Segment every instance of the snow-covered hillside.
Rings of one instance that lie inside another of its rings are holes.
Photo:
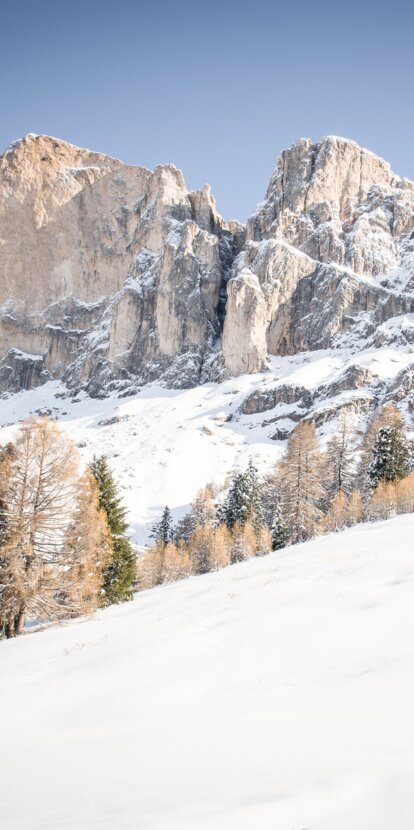
[[[0,735],[1,827],[8,830],[202,830],[380,830],[412,830],[414,815],[414,721],[412,715],[414,692],[414,596],[413,515],[383,523],[362,526],[211,574],[138,594],[132,603],[102,611],[95,616],[1,644]]]
[[[83,393],[74,401],[60,382],[51,382],[30,391],[23,391],[0,401],[0,445],[14,437],[17,421],[47,411],[73,439],[86,463],[95,454],[106,453],[120,485],[130,522],[132,539],[139,544],[147,542],[149,530],[167,503],[172,509],[175,520],[186,512],[197,491],[208,482],[223,483],[236,467],[245,468],[250,456],[255,459],[262,472],[282,456],[286,436],[301,417],[315,418],[321,439],[333,430],[339,412],[345,409],[358,429],[378,404],[398,397],[399,384],[405,385],[405,398],[400,407],[405,413],[410,400],[409,391],[413,373],[414,356],[410,346],[393,345],[366,349],[356,353],[350,348],[315,351],[286,357],[273,357],[269,371],[253,375],[245,375],[222,382],[206,384],[187,390],[173,390],[154,385],[147,386],[132,397],[118,397],[114,394],[102,400],[92,399]],[[255,395],[252,406],[242,406]]]

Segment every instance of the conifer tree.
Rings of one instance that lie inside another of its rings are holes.
[[[171,541],[166,547],[164,561],[164,582],[168,582],[180,580],[189,576],[193,573],[192,569],[192,565],[188,551],[183,545],[177,545]]]
[[[8,517],[9,511],[7,503],[9,479],[11,474],[11,465],[12,461],[16,456],[16,452],[14,444],[11,443],[0,449],[0,552],[2,546],[6,542],[8,534]]]
[[[90,470],[87,470],[79,480],[73,516],[67,531],[65,541],[67,566],[63,576],[61,592],[70,615],[74,616],[84,613],[90,613],[103,604],[104,592],[104,570],[111,560],[112,554],[111,540],[104,511],[99,509],[99,491],[95,480]]]
[[[363,507],[362,498],[359,490],[353,490],[349,498],[348,507],[348,525],[353,526],[359,523],[363,520]]]
[[[257,552],[257,537],[253,524],[249,522],[236,522],[233,529],[230,546],[230,563],[233,564],[247,560],[255,556]]]
[[[307,422],[300,422],[289,438],[286,457],[279,467],[279,472],[282,490],[282,503],[283,513],[289,536],[289,542],[293,544],[310,538],[315,534],[318,522],[323,514],[320,507],[325,493],[320,449],[316,438],[314,425]]]
[[[324,517],[322,523],[322,528],[324,532],[335,532],[343,530],[348,525],[349,519],[349,509],[347,497],[343,491],[339,490],[335,495],[331,502],[327,513]]]
[[[337,430],[328,441],[326,449],[326,488],[328,496],[332,499],[340,490],[347,496],[352,492],[355,475],[355,442],[354,437],[350,429],[346,415],[342,414],[339,419]]]
[[[367,513],[368,520],[372,521],[376,521],[388,519],[396,515],[397,511],[397,497],[395,484],[391,482],[380,481],[378,485],[372,493],[368,506]]]
[[[192,565],[187,547],[183,542],[177,545],[173,542],[169,542],[164,546],[158,542],[149,548],[143,556],[139,558],[137,568],[137,578],[139,590],[143,590],[155,587],[167,582],[176,581],[190,576],[193,572]]]
[[[271,519],[270,527],[272,550],[278,550],[284,548],[288,543],[288,529],[286,525],[280,500],[278,498],[273,507],[273,513]]]
[[[169,506],[165,506],[160,520],[153,525],[150,535],[155,541],[158,544],[162,547],[166,547],[167,544],[173,540],[174,533],[173,528],[173,520]]]
[[[266,524],[256,532],[256,556],[262,556],[266,555],[271,552],[272,548],[272,540],[271,533]]]
[[[394,426],[383,426],[378,430],[372,450],[372,460],[368,471],[371,487],[374,488],[381,482],[394,482],[404,478],[408,475],[409,470],[408,465],[408,448],[402,430]]]
[[[12,453],[3,453],[0,462],[0,486],[2,502],[2,543],[0,559],[0,612],[1,624],[7,638],[22,633],[26,618],[52,618],[62,614],[65,605],[60,589],[71,564],[66,543],[66,533],[70,524],[78,486],[77,454],[74,446],[59,431],[57,425],[45,417],[25,423],[20,427]]]
[[[211,557],[215,542],[215,531],[210,525],[196,527],[189,541],[188,548],[194,574],[201,574],[208,573],[211,569]]]
[[[231,538],[230,533],[225,524],[222,524],[214,530],[214,543],[210,552],[210,556],[209,560],[210,570],[215,571],[227,566],[230,564],[230,548]]]
[[[275,505],[280,504],[281,498],[281,491],[280,482],[278,474],[278,467],[265,475],[262,480],[261,487],[261,503],[265,522],[270,529],[272,527]]]
[[[411,473],[410,475],[396,482],[397,514],[411,513],[414,512],[414,473]]]
[[[390,403],[376,409],[371,418],[361,444],[360,461],[357,476],[357,485],[362,497],[363,503],[365,508],[369,500],[372,490],[372,484],[369,473],[373,458],[373,449],[379,430],[383,427],[387,427],[396,428],[399,432],[403,432],[404,427],[401,415],[395,404]]]
[[[223,517],[227,527],[231,530],[236,523],[243,524],[247,522],[251,523],[257,533],[264,523],[264,518],[261,497],[261,487],[258,479],[257,470],[251,459],[246,470],[247,471],[236,474],[231,485],[223,510]]]
[[[136,578],[136,565],[134,553],[126,534],[128,527],[126,519],[126,511],[124,507],[106,457],[102,455],[93,459],[90,468],[96,482],[99,494],[99,509],[104,511],[110,535],[112,547],[112,558],[104,570],[103,579],[104,605],[116,604],[131,599]]]
[[[208,485],[198,492],[191,506],[191,510],[179,521],[174,531],[174,537],[176,542],[184,541],[188,543],[192,534],[196,528],[206,526],[215,527],[217,524],[217,513],[213,498],[212,486]]]

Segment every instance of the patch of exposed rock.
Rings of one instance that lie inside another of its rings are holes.
[[[280,404],[290,405],[293,404],[298,404],[306,409],[310,407],[312,402],[312,395],[310,391],[304,387],[299,385],[285,384],[257,389],[244,400],[240,408],[241,413],[247,415],[261,413],[273,409]]]
[[[51,379],[50,373],[46,370],[42,356],[36,355],[28,355],[16,349],[11,349],[0,361],[0,393],[13,393],[34,388],[43,384],[47,381]]]
[[[369,385],[373,382],[374,377],[371,371],[362,366],[352,364],[331,381],[322,385],[315,391],[314,398],[315,401],[322,398],[331,398],[342,392],[352,390],[356,390]]]

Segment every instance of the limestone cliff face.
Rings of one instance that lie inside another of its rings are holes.
[[[209,379],[266,369],[269,356],[344,344],[356,345],[359,337],[371,337],[374,345],[396,335],[396,326],[381,326],[386,320],[414,310],[414,184],[393,174],[386,162],[350,141],[329,137],[316,144],[303,139],[282,154],[264,200],[248,222],[247,229],[235,222],[225,223],[218,213],[208,185],[197,193],[188,192],[181,172],[169,164],[150,171],[44,136],[28,135],[0,155],[0,393],[42,384],[49,378],[63,378],[70,390],[85,389],[94,396],[114,390],[125,393],[142,383],[161,379],[170,386],[192,386]]]
[[[164,376],[174,385],[192,385],[199,382],[220,330],[218,311],[225,256],[232,258],[233,236],[218,214],[208,187],[199,193],[188,193],[181,172],[171,165],[157,167],[153,173],[45,136],[29,135],[8,149],[0,159],[0,359],[3,363],[3,377],[16,377],[14,349],[43,359],[42,372],[23,374],[22,378],[64,377],[71,386],[84,386],[94,394],[99,394],[105,384],[125,385],[133,378],[142,382]]]
[[[387,318],[413,309],[414,267],[414,184],[393,174],[386,162],[350,141],[329,137],[316,144],[304,139],[283,153],[271,179],[265,200],[248,222],[246,249],[235,261],[228,287],[229,298],[223,340],[224,360],[229,373],[258,372],[265,365],[268,354],[283,354],[333,345],[356,330],[363,313],[368,334]],[[241,319],[240,312],[247,291],[252,312],[244,311],[242,349],[237,349]]]

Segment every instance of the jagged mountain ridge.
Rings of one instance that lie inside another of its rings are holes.
[[[413,310],[414,268],[414,184],[393,174],[388,164],[378,157],[348,140],[328,136],[318,144],[303,139],[282,154],[269,186],[265,200],[248,222],[246,247],[235,262],[232,278],[229,284],[228,325],[225,329],[223,345],[227,367],[234,372],[263,370],[269,354],[291,354],[309,349],[327,348],[357,338],[358,324],[362,322],[365,336],[374,335],[377,326],[390,318]],[[246,332],[242,351],[237,346],[237,329]]]
[[[17,378],[11,370],[8,389],[19,381],[19,362],[26,363],[27,377],[20,378],[25,386],[35,385],[48,377],[63,377],[71,387],[84,385],[91,394],[101,394],[111,381],[121,385],[138,378],[141,383],[164,376],[173,386],[183,380],[185,385],[195,385],[203,379],[202,364],[219,334],[220,293],[222,280],[241,230],[235,223],[231,231],[218,214],[208,186],[198,193],[188,193],[181,172],[171,165],[163,165],[152,172],[43,136],[28,135],[5,152],[0,161],[1,267],[0,292],[0,357],[8,355],[2,369],[3,387],[8,384],[7,368],[17,363]],[[185,355],[182,370],[169,377],[171,365]],[[10,349],[37,356],[30,361]]]
[[[393,174],[388,163],[351,141],[330,136],[316,144],[303,139],[282,153],[265,198],[246,225],[223,221],[207,186],[200,192],[188,193],[181,172],[171,165],[158,166],[153,172],[44,136],[29,135],[9,148],[0,159],[0,391],[12,392],[40,384],[51,378],[62,378],[73,394],[82,388],[95,397],[113,391],[128,392],[149,381],[160,380],[172,387],[187,387],[233,375],[260,372],[267,368],[269,356],[346,345],[356,351],[365,346],[414,340],[410,314],[414,309],[414,184]]]

